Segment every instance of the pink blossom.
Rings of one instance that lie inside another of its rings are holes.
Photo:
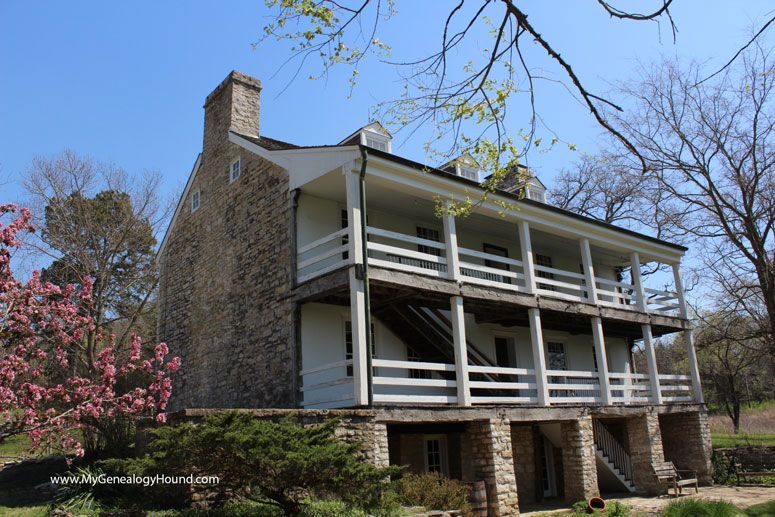
[[[0,321],[0,411],[5,423],[0,430],[0,440],[16,434],[29,434],[32,450],[51,447],[81,455],[83,450],[77,438],[79,429],[89,425],[87,419],[113,418],[118,415],[156,414],[156,421],[163,422],[167,419],[163,413],[171,393],[170,375],[180,367],[180,359],[176,357],[164,363],[169,351],[165,344],[156,345],[152,358],[142,358],[141,339],[133,334],[127,360],[118,360],[114,345],[115,337],[100,331],[88,315],[92,302],[93,281],[86,277],[80,290],[72,285],[61,288],[40,280],[40,273],[35,270],[26,285],[14,278],[10,267],[13,248],[21,247],[23,233],[34,231],[30,223],[31,216],[27,209],[8,204],[0,206],[0,216],[18,213],[18,217],[5,227],[0,220],[0,314],[6,314]],[[69,361],[78,351],[78,347],[86,335],[95,336],[101,352],[87,371],[73,376]],[[151,376],[146,387],[137,387],[126,393],[116,393],[115,388],[119,380],[136,371],[143,371]],[[64,378],[64,382],[52,385],[47,379]]]

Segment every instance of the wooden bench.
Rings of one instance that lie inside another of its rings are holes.
[[[660,464],[651,464],[655,474],[660,481],[666,481],[668,488],[668,495],[670,486],[672,485],[676,497],[682,493],[683,486],[694,486],[696,494],[698,491],[698,481],[696,471],[692,470],[678,470],[672,462],[668,461]]]

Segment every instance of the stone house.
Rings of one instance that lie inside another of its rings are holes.
[[[470,160],[460,160],[435,169],[392,154],[390,134],[373,123],[332,145],[303,147],[265,137],[260,127],[260,81],[234,71],[205,99],[204,143],[160,249],[159,335],[182,360],[171,408],[184,417],[219,408],[249,408],[266,415],[293,409],[312,419],[333,414],[344,415],[345,432],[365,440],[373,462],[407,464],[412,471],[435,471],[466,481],[485,480],[490,515],[518,514],[518,507],[556,496],[572,502],[610,491],[660,492],[652,465],[666,460],[698,472],[701,482],[710,483],[710,439],[679,268],[687,248],[589,219],[546,204],[538,180],[509,181],[467,218],[436,217],[437,198],[479,197],[480,172]],[[659,374],[652,339],[680,331],[686,344],[691,376]],[[675,290],[647,286],[639,271],[646,263],[672,264]],[[636,372],[632,352],[636,342],[644,347],[648,371]],[[501,203],[518,201],[518,209],[502,214]]]

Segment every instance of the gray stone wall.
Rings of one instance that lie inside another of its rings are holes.
[[[588,416],[581,416],[578,420],[561,422],[561,427],[563,446],[562,454],[565,492],[565,501],[571,503],[599,496],[592,418]]]
[[[172,353],[181,356],[183,366],[173,378],[173,395],[169,409],[196,408],[287,408],[295,406],[296,379],[291,338],[292,320],[291,303],[285,299],[291,284],[288,176],[282,169],[229,142],[229,128],[257,136],[258,128],[260,82],[234,71],[208,98],[205,107],[205,131],[201,166],[169,236],[160,264],[159,319],[159,338],[168,344]],[[230,183],[230,165],[236,158],[241,158],[241,176]],[[200,208],[192,213],[190,196],[200,190]]]
[[[540,475],[536,468],[537,464],[535,442],[535,428],[531,425],[526,425],[516,426],[511,426],[511,438],[515,476],[518,489],[519,499],[522,504],[537,502],[536,491],[536,482]]]
[[[630,453],[632,463],[635,488],[639,492],[655,495],[663,493],[665,489],[656,476],[652,465],[661,463],[665,461],[658,415],[649,412],[641,416],[632,417],[627,420],[627,427]]]
[[[659,422],[665,459],[674,463],[677,469],[693,470],[697,471],[698,481],[703,484],[712,484],[712,466],[711,461],[712,447],[708,417],[706,412],[700,412],[667,414],[659,416]]]
[[[510,424],[507,420],[492,419],[485,421],[476,421],[468,424],[467,431],[463,437],[463,448],[468,447],[473,471],[474,479],[484,480],[487,488],[488,512],[488,517],[495,517],[519,514],[517,487],[513,462]]]
[[[727,448],[715,449],[717,453],[722,455],[727,458],[740,464],[743,472],[759,472],[775,470],[775,446],[746,446],[748,447]]]

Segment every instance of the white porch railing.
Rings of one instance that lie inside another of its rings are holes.
[[[349,246],[343,239],[347,237],[348,229],[344,228],[301,247],[297,251],[297,280],[299,284],[347,265],[349,261],[347,257]]]
[[[663,402],[689,402],[694,400],[691,382],[691,377],[687,375],[680,375],[660,374],[659,377],[660,390],[663,396]]]
[[[483,285],[488,285],[504,289],[519,290],[524,288],[523,262],[492,254],[459,247],[458,252],[460,258],[460,273],[466,282]],[[481,262],[471,262],[477,259]]]
[[[535,377],[535,371],[531,369],[503,367],[468,365],[471,390],[490,390],[487,395],[475,395],[471,397],[472,404],[537,404],[537,395]],[[497,380],[479,381],[485,374],[490,377],[497,376]]]
[[[445,251],[445,244],[430,240],[367,226],[367,233],[371,238],[367,245],[369,252],[369,264],[394,269],[433,276],[445,276],[447,269],[447,260],[443,255]],[[418,251],[418,246],[430,250],[439,250],[437,254]]]
[[[429,405],[457,405],[455,364],[379,359],[372,360],[375,373],[373,377],[374,404]],[[521,405],[538,405],[535,373],[534,369],[469,365],[469,385],[472,392],[471,402],[475,405],[494,404]],[[303,400],[301,406],[305,408],[331,408],[352,406],[354,402],[353,378],[348,368],[352,366],[352,360],[344,360],[306,369],[301,372]],[[547,370],[549,405],[598,405],[602,403],[598,372],[581,371]],[[649,378],[647,374],[609,373],[611,403],[615,405],[645,404],[653,403]],[[660,389],[665,403],[693,401],[690,375],[659,374]]]
[[[611,395],[610,399],[612,403],[617,404],[648,403],[651,402],[651,388],[649,376],[645,374],[623,373],[609,373],[609,378],[611,386]]]
[[[548,380],[549,400],[549,404],[600,404],[602,401],[600,390],[598,372],[555,370],[546,370]]]
[[[354,400],[353,377],[347,375],[347,368],[352,366],[352,360],[350,359],[301,370],[302,385],[300,389],[303,399],[301,403],[303,408],[340,407],[351,406]]]
[[[546,266],[535,265],[537,291],[544,295],[579,301],[585,300],[586,292],[583,285],[584,275]]]
[[[644,288],[646,298],[647,310],[653,312],[663,312],[680,311],[679,298],[677,293],[672,291],[665,291],[647,288]]]
[[[598,303],[602,305],[606,305],[618,308],[628,308],[635,309],[636,305],[637,297],[635,293],[635,286],[631,284],[598,277],[595,277],[597,287]]]
[[[369,226],[367,226],[369,265],[441,278],[452,276],[448,274],[449,261],[444,243]],[[523,261],[484,252],[458,247],[459,277],[463,282],[522,292],[526,291]],[[348,230],[345,228],[298,248],[297,265],[298,283],[302,283],[351,263],[352,251],[346,241]],[[590,302],[585,274],[535,264],[534,269],[537,294],[573,301]],[[635,285],[595,276],[597,299],[594,303],[621,309],[638,310],[638,297]],[[646,287],[644,303],[648,311],[663,314],[681,313],[679,294],[673,291],[659,290]]]
[[[450,372],[453,377],[456,369],[454,364],[394,360],[378,359],[373,359],[372,364],[377,370],[378,375],[373,376],[374,403],[388,404],[406,404],[427,405],[446,404],[453,405],[457,404],[456,380],[444,378],[439,372]],[[389,370],[394,376],[382,375],[384,370]],[[413,375],[412,372],[429,372],[426,374]]]

